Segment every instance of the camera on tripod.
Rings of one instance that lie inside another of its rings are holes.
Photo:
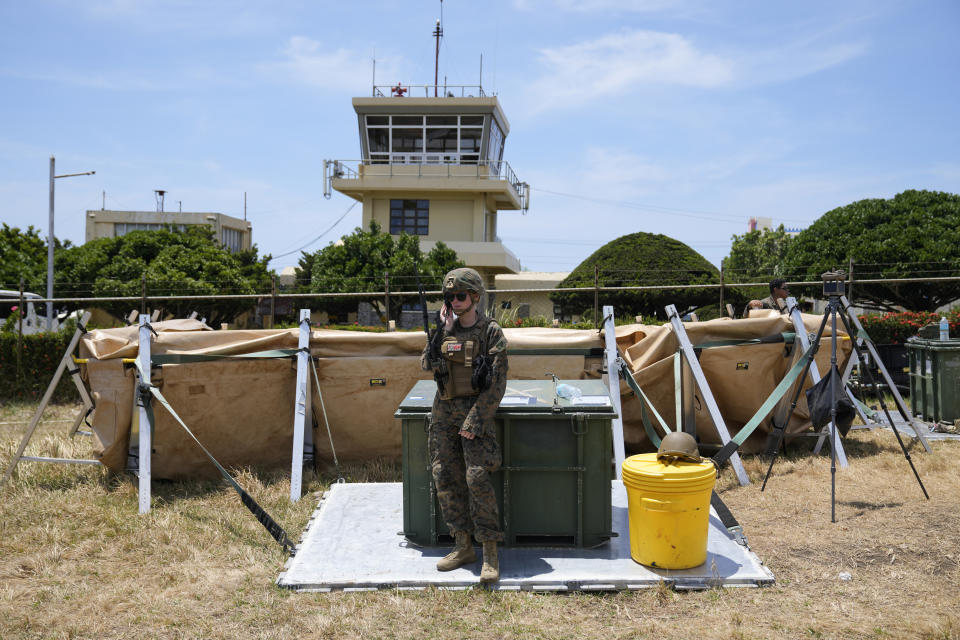
[[[845,295],[845,287],[846,273],[841,270],[835,271],[827,271],[820,276],[823,281],[823,291],[824,297],[837,297]]]

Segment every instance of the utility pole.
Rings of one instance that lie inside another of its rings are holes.
[[[49,201],[48,240],[47,285],[46,296],[48,300],[47,305],[47,330],[52,332],[54,315],[53,308],[54,256],[54,225],[55,179],[87,175],[94,175],[95,171],[59,175],[55,175],[55,157],[51,155],[49,169]]]

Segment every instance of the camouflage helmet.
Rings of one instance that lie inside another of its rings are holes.
[[[681,461],[698,463],[702,461],[695,438],[690,434],[683,432],[671,432],[664,437],[657,452],[657,460],[666,462]]]
[[[444,277],[443,284],[443,290],[444,294],[460,291],[466,291],[477,294],[482,294],[484,289],[482,279],[479,273],[475,270],[471,268],[458,268],[451,271]]]

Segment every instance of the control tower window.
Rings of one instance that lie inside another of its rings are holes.
[[[390,199],[390,234],[398,234],[405,232],[411,235],[429,235],[429,200]]]
[[[370,164],[479,164],[485,115],[367,115],[365,122],[365,131],[368,155]],[[501,150],[503,136],[498,130]],[[496,153],[499,162],[500,153],[494,149],[489,153]]]
[[[492,119],[491,122],[489,139],[487,151],[487,155],[492,171],[499,173],[500,161],[501,163],[504,143],[504,139],[502,131],[496,121]]]

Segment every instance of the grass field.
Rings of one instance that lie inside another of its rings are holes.
[[[12,482],[0,489],[0,638],[901,638],[960,638],[960,442],[934,443],[932,455],[915,446],[911,455],[932,498],[926,501],[893,435],[887,431],[854,431],[845,443],[851,467],[837,472],[837,524],[830,523],[830,464],[827,456],[811,456],[812,440],[797,441],[777,463],[765,493],[758,486],[766,467],[762,459],[744,458],[753,486],[739,487],[729,469],[722,474],[718,489],[743,526],[751,547],[776,575],[776,585],[760,589],[722,589],[677,593],[665,588],[606,594],[559,594],[443,591],[297,594],[273,586],[287,558],[224,483],[155,482],[152,513],[138,516],[135,479],[109,476],[103,468],[21,463]],[[289,484],[282,473],[241,471],[237,479],[294,538],[298,538],[330,477],[308,476],[306,498],[293,505],[287,499]],[[65,436],[78,407],[62,405],[49,408],[28,452],[33,455],[87,457],[89,438]],[[34,406],[0,407],[0,469],[5,470]],[[399,464],[376,462],[348,468],[348,481],[398,481]]]

